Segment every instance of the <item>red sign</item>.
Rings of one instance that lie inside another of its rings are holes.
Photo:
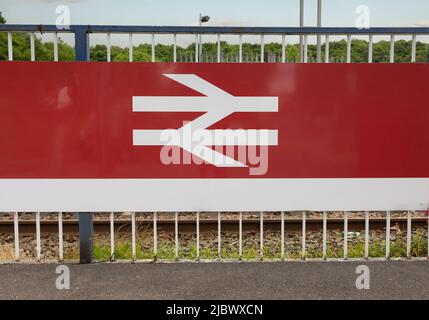
[[[429,192],[422,201],[421,195],[428,191],[429,165],[429,91],[427,87],[428,64],[266,64],[155,63],[1,62],[0,67],[0,195],[5,198],[11,182],[45,179],[153,179],[174,179],[186,181],[190,179],[273,180],[290,182],[301,179],[307,181],[337,179],[393,179],[404,181],[418,181],[418,197],[404,195],[404,201],[393,202],[420,208],[428,205]],[[285,201],[275,209],[290,208]],[[405,192],[401,183],[397,193]],[[201,204],[203,210],[212,209]],[[232,205],[230,210],[241,209]],[[243,204],[243,209],[253,209]],[[198,138],[192,135],[198,131]]]

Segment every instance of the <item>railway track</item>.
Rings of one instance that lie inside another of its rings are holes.
[[[193,219],[185,219],[177,221],[181,233],[196,233],[196,221]],[[199,221],[200,228],[200,232],[218,231],[218,219],[204,219]],[[58,233],[58,222],[54,220],[40,220],[41,233]],[[222,232],[238,232],[239,226],[239,219],[223,219],[221,223]],[[157,230],[168,232],[174,232],[175,228],[175,219],[161,219],[157,221]],[[243,231],[253,231],[258,232],[260,229],[260,219],[242,219],[242,225]],[[36,220],[23,220],[19,222],[19,233],[34,233],[36,229]],[[114,223],[115,232],[126,233],[131,232],[131,220],[115,220]],[[79,220],[63,220],[63,232],[68,233],[79,233]],[[306,229],[309,231],[322,230],[323,218],[306,218]],[[110,220],[94,220],[94,232],[101,233],[106,233],[110,232]],[[302,220],[297,218],[285,219],[285,229],[291,231],[300,231],[302,227]],[[281,223],[281,219],[263,219],[264,230],[276,231],[280,231]],[[365,225],[365,218],[348,218],[348,230],[363,230]],[[344,226],[344,219],[340,218],[327,218],[327,230],[341,230]],[[370,229],[375,230],[385,229],[386,225],[386,218],[370,218]],[[14,233],[14,222],[9,220],[0,220],[0,233]],[[391,224],[392,228],[398,227],[402,230],[406,229],[407,221],[407,217],[396,217],[391,219]],[[413,217],[412,222],[413,226],[426,226],[428,223],[428,217]],[[149,231],[153,226],[153,220],[137,220],[136,223],[137,228],[148,228]]]

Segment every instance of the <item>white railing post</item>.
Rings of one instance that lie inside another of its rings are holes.
[[[175,258],[177,261],[179,257],[178,250],[179,246],[178,231],[178,213],[176,210],[175,215]]]
[[[329,63],[330,62],[329,59],[330,54],[329,49],[329,35],[326,35],[325,48],[325,63]]]
[[[35,61],[35,36],[33,32],[31,32],[30,35],[30,49],[31,61]]]
[[[305,260],[306,256],[306,212],[304,211],[302,211],[302,248],[301,259],[304,260]]]
[[[391,229],[390,231],[391,225],[391,220],[390,222],[391,217],[391,213],[390,211],[386,211],[386,245],[385,254],[385,258],[388,259],[390,258],[390,237]]]
[[[243,52],[242,48],[243,50],[242,41],[242,34],[240,34],[239,37],[239,63],[242,63],[243,61]]]
[[[348,213],[346,210],[344,213],[344,237],[343,254],[343,259],[346,260],[348,259]]]
[[[129,35],[129,62],[133,62],[133,35],[131,32]]]
[[[58,225],[59,249],[59,261],[62,262],[64,258],[63,255],[63,219],[62,212],[59,212],[58,215]]]
[[[373,61],[373,35],[369,35],[368,53],[368,63],[372,63]]]
[[[200,217],[200,213],[198,211],[196,214],[196,259],[198,262],[199,258],[200,240],[200,221],[199,222]]]
[[[107,33],[107,62],[111,62],[111,34],[109,33]]]
[[[115,240],[114,219],[114,212],[111,212],[110,215],[110,261],[114,261],[115,259],[115,248],[114,244]]]
[[[221,46],[220,39],[221,37],[219,33],[217,36],[217,62],[220,63],[221,61]]]
[[[239,215],[239,258],[241,261],[242,257],[242,212],[240,212]]]
[[[327,258],[327,212],[325,211],[323,211],[323,259],[326,260]]]
[[[173,62],[177,62],[177,36],[175,33],[173,36]]]
[[[407,214],[407,246],[406,250],[407,254],[407,258],[410,259],[411,257],[411,250],[412,232],[412,226],[411,215],[411,211],[408,211]]]
[[[264,232],[263,217],[263,213],[261,210],[260,215],[260,259],[262,260],[264,257]]]
[[[365,259],[369,259],[369,213],[367,210],[365,213]]]
[[[54,36],[54,44],[53,42],[54,48],[53,46],[54,52],[54,60],[56,63],[59,59],[58,48],[58,35],[55,31]]]
[[[132,228],[132,260],[135,261],[136,259],[136,219],[135,212],[133,211],[131,212]]]
[[[155,50],[155,34],[152,34],[151,43],[151,48],[152,62],[155,62],[156,61]]]
[[[285,234],[284,226],[285,220],[284,222],[285,216],[285,214],[283,210],[281,213],[281,259],[284,260],[284,251]]]
[[[391,35],[390,46],[390,63],[394,63],[395,61],[395,35]]]
[[[351,35],[347,35],[347,63],[351,63],[351,46],[352,44]]]
[[[285,41],[286,37],[285,35],[282,35],[282,63],[285,63],[286,61],[286,45]]]
[[[8,39],[8,59],[9,61],[13,61],[13,46],[12,33],[10,32],[7,33]]]
[[[221,259],[221,212],[219,211],[217,216],[218,224],[218,259]]]
[[[14,212],[14,229],[15,255],[15,260],[18,261],[19,261],[20,256],[19,237],[19,216],[18,212]]]
[[[40,220],[40,212],[36,212],[36,251],[37,261],[40,261],[41,259],[41,239]]]

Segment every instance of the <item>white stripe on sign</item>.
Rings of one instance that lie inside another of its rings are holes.
[[[380,210],[426,210],[429,206],[429,178],[378,178],[376,179],[0,179],[0,211],[6,212],[19,211],[90,211],[94,212],[117,211],[288,211],[308,210],[337,211]]]

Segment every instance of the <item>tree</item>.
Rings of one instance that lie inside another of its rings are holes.
[[[1,11],[0,14],[0,24],[5,24],[6,23],[6,19],[3,17]]]

